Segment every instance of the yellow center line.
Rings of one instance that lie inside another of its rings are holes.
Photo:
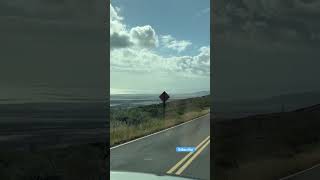
[[[194,153],[192,152],[190,152],[182,159],[169,170],[168,169],[167,174],[170,174],[174,171],[186,160]],[[210,136],[209,136],[203,140],[196,148],[196,150],[202,146],[209,138],[210,140]]]
[[[205,148],[210,142],[210,140],[206,142],[204,146],[203,146],[197,151],[196,152],[181,168],[174,174],[179,175],[192,163],[192,162]]]

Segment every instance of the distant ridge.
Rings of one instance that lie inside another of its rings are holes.
[[[154,93],[138,93],[134,94],[130,93],[124,94],[126,93],[120,94],[110,94],[110,96],[157,96],[161,93],[163,92],[161,91],[160,90],[158,94]],[[177,95],[201,95],[205,96],[210,94],[210,91],[199,91],[184,93],[171,93],[170,91],[166,91],[170,94]]]
[[[137,106],[154,104],[161,103],[160,99],[159,98],[160,93],[158,94],[115,94],[110,96],[110,105],[113,107],[130,107]],[[208,91],[197,91],[199,92],[190,93],[176,94],[168,92],[170,96],[169,102],[170,101],[181,99],[186,99],[190,98],[207,96],[211,93]]]
[[[188,97],[196,96],[197,97],[210,95],[210,91],[196,91],[198,92],[184,93],[177,93],[172,95],[181,96],[190,96]]]
[[[315,111],[320,112],[320,91],[310,91],[308,92],[295,93],[285,94],[281,94],[274,96],[264,98],[256,99],[243,99],[241,100],[237,99],[233,100],[225,99],[217,99],[213,97],[214,99],[213,103],[213,107],[212,112],[214,112],[218,118],[229,119],[246,117],[254,115],[274,113],[285,112],[311,112]]]

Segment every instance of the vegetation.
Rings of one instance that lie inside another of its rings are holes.
[[[107,179],[109,168],[107,168],[107,163],[108,157],[106,153],[106,145],[97,143],[95,144],[91,144],[72,146],[65,148],[57,148],[38,151],[4,151],[0,151],[0,179],[13,180],[94,180]]]
[[[165,114],[163,117],[163,104],[157,104],[139,107],[131,108],[112,108],[110,112],[110,142],[111,146],[131,140],[154,132],[179,124],[190,120],[208,113],[210,106],[210,96],[205,96],[201,97],[193,98],[188,99],[178,100],[166,103]]]
[[[316,164],[320,163],[320,123],[319,119],[320,115],[320,111],[301,112],[299,111],[292,112],[268,114],[226,121],[221,121],[214,124],[215,130],[214,150],[215,156],[216,179],[233,179],[237,180],[248,179],[258,179],[262,180],[279,179],[288,175],[308,168]]]
[[[109,148],[103,143],[75,145],[61,148],[36,149],[12,150],[0,150],[0,179],[13,180],[93,180],[108,179],[107,175],[109,170],[108,164]],[[111,113],[110,129],[111,143],[114,145],[123,142],[175,125],[205,114],[209,112],[209,96],[203,97],[173,101],[167,103],[165,119],[163,119],[162,105],[161,104],[132,108],[112,108]]]

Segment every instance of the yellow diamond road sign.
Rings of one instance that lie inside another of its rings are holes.
[[[164,102],[167,101],[170,97],[165,91],[158,97]]]

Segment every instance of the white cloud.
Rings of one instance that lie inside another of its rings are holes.
[[[208,47],[201,47],[199,50],[199,54],[195,56],[191,56],[177,57],[177,67],[179,68],[180,72],[188,73],[191,74],[202,75],[206,76],[210,74],[210,48]]]
[[[122,22],[124,18],[118,15],[119,10],[118,8],[114,8],[110,3],[110,45],[111,49],[118,48],[125,48],[130,46],[134,44],[131,41],[130,35],[127,30],[126,25]]]
[[[132,39],[135,44],[141,47],[148,48],[153,48],[158,46],[158,38],[156,34],[154,29],[149,25],[145,25],[147,26],[139,26],[135,27],[130,30],[130,34]]]
[[[141,26],[137,26],[130,29],[128,29],[126,25],[122,22],[124,18],[119,15],[119,13],[120,9],[116,7],[115,9],[110,3],[110,46],[112,50],[116,48],[126,48],[132,46],[136,46],[142,48],[154,48],[158,46],[158,38],[154,29],[149,25]]]
[[[159,54],[153,49],[158,46],[158,37],[154,29],[149,25],[132,27],[129,31],[123,21],[123,17],[119,16],[119,8],[113,8],[110,3],[110,41],[111,50],[110,54],[111,60],[111,72],[115,71],[119,72],[123,71],[128,72],[145,73],[150,72],[165,75],[172,75],[199,77],[203,76],[207,77],[210,73],[210,47],[203,47],[199,49],[199,54],[192,56],[182,56],[164,57]],[[169,35],[160,36],[161,44],[166,47],[175,50],[179,52],[184,51],[187,47],[191,45],[191,42],[183,40],[179,41]]]
[[[184,76],[208,76],[210,73],[210,47],[203,47],[199,49],[199,54],[195,56],[175,56],[167,58],[157,54],[156,52],[146,49],[129,48],[121,49],[116,49],[111,52],[111,71],[125,71],[145,73],[146,72],[177,74]]]
[[[118,14],[119,10],[118,8],[114,8],[110,3],[110,24],[111,22],[110,26],[112,31],[111,33],[121,31],[124,29],[124,26],[121,21],[123,20],[123,17],[119,16]]]
[[[179,41],[174,38],[170,35],[164,35],[162,36],[161,37],[161,41],[164,47],[165,46],[167,48],[175,50],[179,52],[181,52],[185,50],[186,48],[192,44],[190,41],[183,40]]]

